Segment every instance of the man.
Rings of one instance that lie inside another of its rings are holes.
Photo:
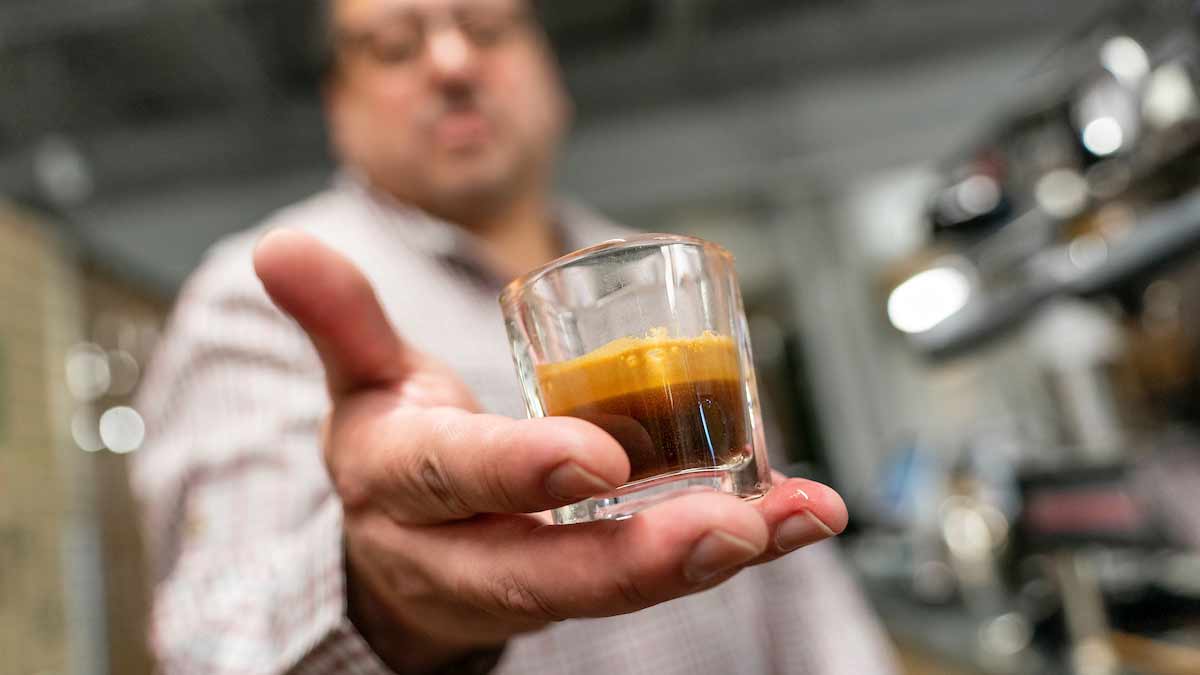
[[[655,506],[626,521],[554,528],[531,514],[607,491],[628,478],[629,464],[618,443],[594,425],[568,418],[524,420],[496,299],[503,282],[566,251],[621,232],[576,208],[555,204],[549,190],[553,159],[568,122],[569,107],[545,39],[527,6],[518,0],[341,0],[331,5],[330,20],[336,59],[324,91],[331,135],[345,172],[333,188],[218,246],[188,283],[141,397],[151,434],[135,470],[135,485],[145,504],[157,584],[151,641],[169,673],[805,673],[889,673],[888,650],[855,588],[827,546],[761,565],[841,531],[848,519],[841,498],[828,487],[798,479],[778,482],[768,496],[754,504],[716,493],[689,495]]]

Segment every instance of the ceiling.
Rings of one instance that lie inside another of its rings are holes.
[[[178,136],[221,121],[233,126],[275,126],[282,114],[306,127],[315,115],[314,2],[303,0],[0,0],[0,159],[8,158],[8,173],[0,172],[0,189],[18,187],[11,161],[49,136],[68,136],[84,149],[129,131],[175,128]],[[564,64],[585,125],[592,120],[690,97],[698,99],[742,88],[768,86],[804,72],[857,68],[1008,37],[1015,32],[1080,21],[1098,2],[1041,3],[1030,0],[1008,3],[948,0],[912,0],[900,3],[863,0],[607,0],[603,2],[542,2],[546,24]],[[302,157],[283,156],[282,162],[320,157],[323,147],[306,128]],[[252,138],[269,138],[279,131],[245,133]],[[250,171],[260,169],[260,162],[242,162]],[[147,176],[133,176],[130,181],[138,188]],[[101,189],[122,189],[128,185],[100,185]],[[160,178],[165,174],[157,169],[146,175]],[[279,145],[298,148],[286,137]]]
[[[258,202],[287,198],[310,188],[329,166],[316,91],[316,65],[310,39],[315,33],[315,2],[301,0],[0,0],[0,193],[55,210],[85,230],[105,227],[119,243],[122,218],[157,195],[188,190],[200,196],[214,180],[259,185]],[[855,136],[864,124],[885,136],[920,118],[919,98],[891,111],[881,94],[878,115],[870,116],[875,88],[894,98],[905,86],[886,78],[906,64],[936,64],[962,85],[985,76],[952,69],[957,58],[1005,49],[1027,52],[1012,65],[1024,69],[1071,29],[1112,3],[1101,0],[1012,0],[1002,3],[985,0],[614,0],[587,2],[558,0],[539,3],[577,104],[584,156],[593,158],[630,127],[647,139],[677,132],[689,118],[695,130],[676,144],[701,145],[738,116],[747,159],[825,151],[823,140]],[[179,231],[171,241],[183,241],[188,252],[175,266],[183,270],[215,234]],[[621,163],[614,150],[606,158],[570,168],[570,175],[593,176],[607,187],[612,171],[598,171],[590,164]],[[860,109],[849,115],[836,114],[837,97],[849,81],[865,83],[851,99]],[[829,112],[816,101],[795,102],[805,92],[831,92]],[[207,214],[194,213],[191,222],[212,220]],[[941,106],[944,114],[961,115],[961,109]],[[681,167],[675,182],[686,182],[686,167]],[[55,192],[52,183],[76,187]]]
[[[68,133],[84,137],[116,127],[154,124],[217,113],[236,114],[259,112],[289,101],[312,99],[316,77],[316,63],[312,39],[317,33],[317,3],[307,0],[104,0],[3,0],[0,4],[0,53],[6,66],[0,70],[0,94],[6,103],[0,110],[0,153],[45,134]],[[786,10],[788,3],[778,0],[670,2],[643,0],[608,0],[604,2],[543,2],[545,22],[565,63],[591,60],[605,52],[649,42],[664,30],[680,41],[704,22],[736,23]]]

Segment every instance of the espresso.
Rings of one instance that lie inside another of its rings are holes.
[[[686,469],[712,468],[730,464],[749,454],[750,441],[746,421],[747,406],[735,346],[731,338],[708,333],[696,338],[670,338],[658,329],[645,338],[622,338],[570,361],[539,366],[537,375],[547,415],[569,415],[593,422],[611,434],[624,447],[631,464],[631,481]]]

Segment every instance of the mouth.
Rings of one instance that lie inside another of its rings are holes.
[[[491,125],[483,114],[474,110],[450,111],[438,119],[433,128],[433,134],[437,145],[451,151],[471,150],[483,146],[489,139],[491,135]]]

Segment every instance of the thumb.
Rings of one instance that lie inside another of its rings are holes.
[[[323,363],[330,391],[334,398],[354,390],[372,386],[393,384],[404,379],[411,369],[411,356],[386,317],[370,284],[361,271],[348,259],[308,234],[292,229],[276,229],[263,236],[254,250],[253,260],[256,273],[274,303],[297,321],[313,343]]]

